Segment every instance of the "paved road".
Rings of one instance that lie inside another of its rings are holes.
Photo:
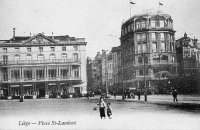
[[[23,102],[18,102],[18,100],[0,100],[0,129],[4,130],[7,129],[57,129],[146,129],[175,129],[179,129],[200,130],[200,111],[192,112],[194,111],[186,111],[177,109],[173,109],[166,106],[142,102],[123,101],[119,100],[108,99],[104,100],[111,103],[113,110],[113,119],[100,119],[99,114],[97,103],[98,103],[98,96],[89,100],[84,98],[80,99],[44,99],[28,100],[28,99]],[[64,121],[63,125],[55,124],[56,121],[58,124],[60,120],[60,124]],[[37,124],[30,124],[35,123]]]

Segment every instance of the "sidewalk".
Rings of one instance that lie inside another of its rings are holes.
[[[152,103],[174,103],[173,100],[173,99],[172,95],[147,95],[147,102]],[[179,104],[181,103],[184,104],[182,103],[187,104],[196,104],[200,105],[200,95],[178,95],[178,101],[177,103]],[[138,96],[136,94],[135,99],[130,99],[126,98],[125,101],[131,101],[144,102],[144,95],[142,95],[140,96],[140,100],[138,100]],[[116,100],[122,100],[122,96],[120,95],[121,96],[116,96]],[[111,99],[115,99],[113,95],[109,98]]]

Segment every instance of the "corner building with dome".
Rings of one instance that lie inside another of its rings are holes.
[[[150,92],[155,92],[159,91],[159,87],[167,86],[170,82],[169,81],[172,76],[176,74],[177,70],[176,54],[175,43],[175,31],[173,28],[173,20],[170,15],[161,13],[153,13],[147,14],[135,15],[123,23],[121,27],[121,36],[122,58],[123,81],[123,85],[125,90],[136,90],[145,91],[145,81],[147,87]]]

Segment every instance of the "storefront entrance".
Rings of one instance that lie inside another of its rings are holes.
[[[45,84],[38,84],[39,88],[38,86],[39,94],[39,98],[44,97],[45,97]]]

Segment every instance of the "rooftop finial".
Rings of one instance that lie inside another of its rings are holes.
[[[15,28],[13,28],[13,40],[15,40]]]
[[[184,37],[187,37],[187,35],[185,31]]]
[[[54,39],[53,32],[52,33],[52,39]]]

